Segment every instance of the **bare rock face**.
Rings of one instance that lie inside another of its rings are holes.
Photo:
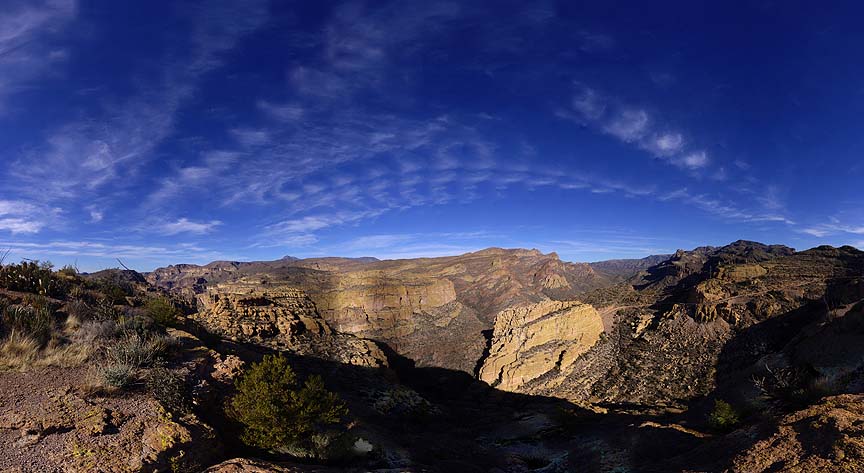
[[[318,312],[315,304],[303,291],[287,288],[266,291],[252,285],[220,285],[209,289],[198,297],[199,312],[192,317],[207,330],[232,340],[255,343],[304,355],[310,355],[359,366],[372,367],[387,366],[386,356],[374,342],[334,331]]]
[[[773,434],[768,438],[761,440],[734,459],[731,471],[756,473],[773,471],[830,472],[864,471],[864,395],[842,395],[826,398],[820,403],[789,415],[780,420]]]
[[[215,431],[192,414],[180,417],[170,414],[156,401],[143,393],[131,393],[125,396],[91,396],[83,393],[75,386],[86,378],[86,367],[64,369],[51,369],[21,373],[0,372],[0,471],[130,472],[168,471],[188,465],[202,465],[210,463],[220,455],[221,444]]]
[[[775,368],[790,366],[832,379],[854,374],[861,365],[860,300],[864,297],[864,253],[851,247],[836,248],[822,247],[800,252],[779,246],[768,246],[750,242],[737,242],[722,248],[699,248],[691,252],[679,251],[676,255],[628,280],[625,288],[614,291],[605,290],[584,297],[603,313],[613,314],[610,334],[576,360],[567,381],[554,389],[535,391],[580,402],[624,403],[652,408],[679,405],[680,400],[695,399],[721,389],[733,394],[753,389],[752,376],[763,376],[767,361],[781,360]],[[535,381],[524,388],[533,393]]]
[[[455,301],[456,295],[453,283],[446,279],[441,279],[418,277],[405,282],[389,276],[383,271],[359,271],[349,273],[338,279],[333,287],[323,288],[308,288],[311,295],[317,300],[322,314],[337,330],[359,334],[366,332],[374,333],[383,338],[397,338],[409,335],[415,331],[422,322],[413,318],[414,314],[432,313],[436,309]],[[446,324],[448,313],[443,313],[443,320],[432,320],[433,324]]]
[[[556,378],[546,382],[546,386],[561,382],[562,378],[557,375],[568,370],[576,359],[591,348],[599,339],[604,329],[600,316],[592,306],[574,301],[559,301],[547,300],[532,305],[504,310],[497,315],[490,351],[480,370],[479,378],[495,387],[508,391],[518,391],[528,382],[545,376]]]
[[[261,291],[255,287],[232,286],[230,287],[216,286],[198,297],[199,306],[206,315],[199,319],[216,331],[232,337],[261,340],[279,338],[289,343],[291,339],[302,334],[321,335],[332,335],[332,330],[323,320],[317,312],[315,304],[301,291],[287,288],[272,292]]]

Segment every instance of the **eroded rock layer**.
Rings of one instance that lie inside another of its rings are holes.
[[[228,339],[259,344],[304,355],[311,355],[359,366],[375,367],[387,365],[387,357],[373,341],[334,331],[319,314],[314,302],[303,292],[298,290],[283,289],[273,292],[262,291],[254,286],[234,285],[219,285],[198,296],[200,311],[192,318],[209,331]]]
[[[545,377],[545,385],[552,387],[561,382],[558,373],[567,372],[575,360],[595,344],[603,332],[603,323],[597,311],[589,305],[573,301],[559,301],[547,300],[532,305],[508,309],[499,313],[496,319],[489,355],[483,363],[479,373],[480,379],[500,389],[518,392],[527,382]]]

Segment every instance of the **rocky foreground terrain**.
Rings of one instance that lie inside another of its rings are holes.
[[[638,260],[572,264],[534,250],[490,249],[455,257],[403,260],[326,258],[168,266],[144,275],[122,270],[90,275],[54,271],[57,288],[8,284],[0,296],[6,301],[0,361],[0,471],[208,471],[215,472],[446,471],[537,472],[592,471],[864,471],[864,252],[850,247],[821,247],[799,252],[786,247],[740,241],[721,248],[706,247]],[[349,439],[338,454],[310,456],[297,451],[255,448],[242,440],[241,429],[226,408],[240,378],[266,354],[285,353],[299,376],[321,375],[327,388],[344,400],[349,412],[340,438]],[[50,327],[29,348],[20,344],[20,307],[42,313]],[[152,360],[121,360],[128,369],[122,383],[113,383],[118,351],[134,342],[156,349]]]

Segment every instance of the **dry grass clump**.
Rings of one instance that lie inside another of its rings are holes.
[[[50,343],[43,347],[37,339],[20,332],[12,332],[0,342],[0,370],[8,370],[21,371],[37,367],[72,367],[81,365],[88,360],[91,354],[90,347],[85,345],[69,344],[60,342]]]
[[[5,370],[21,370],[32,365],[38,356],[40,349],[40,345],[38,341],[33,338],[23,334],[13,331],[0,342],[0,369]]]

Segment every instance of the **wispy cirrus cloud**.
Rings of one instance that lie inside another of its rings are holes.
[[[859,225],[846,223],[835,217],[831,217],[829,222],[815,225],[808,226],[799,230],[801,232],[819,238],[840,235],[864,235],[864,224]]]
[[[201,235],[209,233],[215,230],[218,226],[222,225],[222,221],[214,220],[207,222],[198,222],[190,220],[186,218],[181,218],[175,221],[162,224],[157,227],[158,231],[162,234],[168,236],[176,235],[182,233]]]
[[[212,2],[188,13],[194,19],[187,50],[168,51],[158,62],[164,66],[155,74],[149,73],[138,78],[136,92],[117,100],[104,100],[100,111],[94,115],[76,119],[50,132],[44,145],[30,149],[12,163],[9,171],[17,184],[16,191],[32,194],[32,198],[44,201],[62,201],[67,205],[72,200],[110,186],[121,187],[137,182],[136,173],[152,159],[154,149],[175,131],[176,114],[194,93],[201,75],[222,65],[222,55],[233,48],[239,38],[260,26],[267,18],[267,5],[262,1],[246,3],[242,7],[232,2]]]
[[[6,231],[14,235],[19,234],[33,234],[38,233],[46,227],[52,224],[58,216],[60,210],[55,208],[51,208],[31,202],[19,200],[0,200],[0,231]]]
[[[206,192],[226,207],[255,205],[261,207],[278,205],[282,219],[265,224],[263,244],[272,245],[284,242],[309,241],[308,235],[333,227],[351,225],[389,213],[417,207],[472,201],[517,187],[529,191],[549,187],[599,193],[615,193],[628,196],[648,196],[654,192],[653,186],[640,186],[579,172],[548,167],[541,163],[519,164],[503,158],[497,146],[472,124],[447,116],[429,120],[415,120],[377,114],[364,114],[348,109],[335,113],[307,115],[301,126],[272,117],[262,126],[232,132],[235,147],[204,152],[198,162],[176,169],[147,200],[156,209],[168,202],[185,200],[183,196]],[[520,151],[529,161],[535,155],[527,148]]]
[[[761,209],[742,206],[725,199],[717,198],[704,193],[693,192],[687,188],[683,188],[658,196],[659,201],[678,201],[696,207],[716,216],[730,221],[747,222],[774,222],[792,225],[797,224],[785,215],[780,209]]]
[[[49,71],[55,65],[64,61],[67,55],[55,38],[76,16],[77,6],[75,0],[48,0],[28,2],[9,1],[4,3],[0,16],[0,115],[4,112],[6,99],[11,95],[29,86],[30,82]]]
[[[615,47],[615,39],[610,35],[598,32],[584,31],[579,32],[579,37],[581,41],[580,48],[583,52],[592,53],[603,52],[607,52]]]
[[[324,30],[320,43],[322,53],[315,65],[303,64],[293,66],[289,72],[289,83],[302,97],[320,100],[351,100],[356,93],[371,94],[375,92],[394,94],[395,89],[385,87],[399,74],[399,69],[391,66],[398,63],[399,58],[419,50],[428,39],[439,35],[448,30],[450,20],[460,20],[460,15],[466,13],[466,7],[458,2],[428,2],[417,4],[398,2],[376,7],[360,2],[348,2],[336,7]]]
[[[639,148],[678,167],[693,171],[701,170],[711,165],[711,160],[705,150],[688,148],[684,133],[669,126],[643,108],[621,103],[591,87],[576,82],[574,95],[571,101],[571,107],[575,115],[567,111],[560,111],[559,116],[574,120],[615,138],[622,142]]]

